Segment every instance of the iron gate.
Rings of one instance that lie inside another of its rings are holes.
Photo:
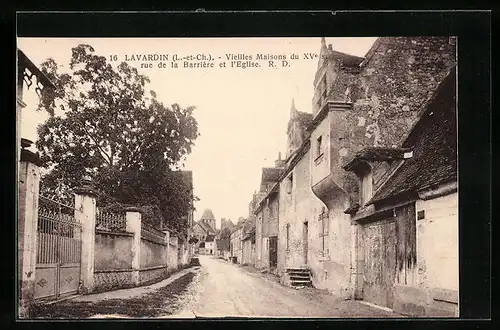
[[[78,292],[80,280],[81,244],[81,224],[76,222],[74,215],[74,206],[63,204],[47,197],[40,196],[38,212],[37,245],[37,255],[35,279],[35,299],[46,298],[57,298],[61,296],[73,294]]]

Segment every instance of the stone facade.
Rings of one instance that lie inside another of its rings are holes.
[[[278,269],[281,273],[287,268],[308,267],[311,271],[313,284],[317,287],[327,289],[342,297],[353,297],[360,272],[357,251],[360,238],[358,224],[352,221],[352,215],[367,201],[365,197],[371,193],[367,188],[378,190],[399,166],[399,162],[374,161],[372,167],[371,178],[373,186],[362,186],[357,175],[344,169],[344,165],[365,147],[390,148],[400,146],[424,111],[436,89],[456,64],[455,42],[454,38],[432,37],[403,37],[399,38],[378,38],[365,57],[357,57],[335,51],[322,40],[318,69],[314,81],[313,112],[309,114],[299,111],[292,105],[287,132],[288,138],[286,164],[286,169],[279,179],[278,228]],[[269,210],[264,207],[257,212],[257,258],[260,263],[266,264],[263,255],[265,237],[270,235],[272,226],[268,226]]]
[[[231,257],[236,259],[236,262],[241,264],[243,256],[243,246],[242,239],[243,223],[239,223],[236,227],[236,229],[231,233],[230,242],[230,247]]]

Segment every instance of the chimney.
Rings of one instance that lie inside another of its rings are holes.
[[[285,161],[281,159],[281,152],[279,152],[278,157],[278,158],[275,162],[275,167],[277,168],[281,168],[285,167]]]

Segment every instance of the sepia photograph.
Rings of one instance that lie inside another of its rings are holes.
[[[458,82],[457,36],[414,36],[340,37],[315,37],[91,38],[17,37],[17,247],[18,318],[32,320],[72,319],[323,318],[459,318],[459,309]]]

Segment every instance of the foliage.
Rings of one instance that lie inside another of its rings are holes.
[[[231,233],[230,229],[226,227],[224,228],[223,228],[220,235],[221,239],[230,239]]]
[[[73,48],[68,73],[59,72],[61,67],[51,58],[41,64],[41,69],[56,86],[54,91],[47,90],[42,96],[39,107],[53,114],[45,123],[39,126],[37,146],[42,161],[50,171],[41,181],[42,192],[51,194],[79,186],[84,176],[90,176],[99,192],[98,205],[104,207],[121,204],[126,205],[143,206],[147,218],[166,221],[170,227],[181,229],[186,226],[180,222],[191,206],[192,192],[189,184],[178,170],[180,164],[191,149],[198,134],[197,123],[193,115],[194,107],[181,108],[177,103],[168,108],[160,102],[153,91],[147,92],[148,78],[124,62],[115,67],[106,62],[106,58],[95,54],[90,45],[80,45]],[[62,115],[56,115],[59,110]]]

